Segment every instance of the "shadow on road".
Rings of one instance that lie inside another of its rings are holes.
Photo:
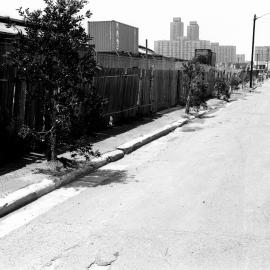
[[[201,119],[208,119],[213,118],[216,116],[214,115],[204,115],[199,118]],[[211,111],[211,113],[212,113],[212,112]]]
[[[81,178],[67,186],[67,188],[71,187],[75,188],[88,187],[94,187],[108,185],[114,183],[126,183],[127,177],[128,179],[127,173],[126,171],[118,170],[104,170],[100,169],[92,173]]]
[[[190,127],[186,126],[188,127],[183,127],[182,130],[182,132],[193,132],[198,131],[204,129],[201,127],[195,127],[197,126],[193,127]]]

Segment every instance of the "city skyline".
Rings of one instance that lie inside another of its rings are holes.
[[[124,0],[116,0],[112,2],[104,0],[93,0],[86,6],[93,14],[90,20],[114,20],[134,26],[139,28],[139,44],[144,45],[146,37],[148,39],[150,48],[154,49],[154,40],[165,40],[170,38],[170,31],[168,31],[168,24],[173,17],[180,17],[186,26],[191,21],[197,21],[200,27],[200,39],[205,40],[217,41],[221,44],[227,45],[232,44],[237,47],[237,53],[244,53],[247,60],[250,60],[253,16],[255,13],[259,16],[270,11],[270,3],[266,0],[259,0],[255,2],[250,0],[246,1],[242,0],[238,1],[229,0],[225,2],[211,0],[199,1],[191,1],[183,3],[179,3],[179,1],[173,0],[167,5],[158,5],[153,1],[144,1],[138,0],[132,8],[128,6]],[[34,9],[42,8],[43,0],[29,0],[25,1],[19,0],[11,0],[1,8],[0,15],[19,18],[16,8],[20,7]],[[266,35],[270,26],[270,15],[258,20],[256,26],[256,33],[255,46],[265,46],[270,45],[270,40]]]
[[[236,52],[237,50],[235,45],[223,45],[216,41],[204,40],[199,39],[199,32],[200,27],[196,21],[190,21],[186,28],[186,36],[183,30],[184,24],[179,16],[178,18],[173,18],[173,22],[170,22],[170,40],[156,40],[154,43],[154,50],[157,54],[162,55],[167,57],[171,57],[185,60],[189,60],[195,57],[195,49],[211,49],[216,55],[216,64],[231,63],[236,63],[237,61]],[[240,58],[243,59],[243,57]]]

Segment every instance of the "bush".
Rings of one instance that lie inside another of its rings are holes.
[[[239,85],[241,82],[241,78],[237,75],[239,74],[234,73],[230,80],[231,89],[233,90],[235,89],[239,89]]]
[[[42,131],[33,129],[25,128],[23,132],[29,131],[30,135],[34,134],[35,139],[40,139],[46,146],[47,159],[55,161],[61,148],[61,144],[66,142],[73,130],[76,136],[92,128],[94,124],[92,119],[97,119],[97,115],[100,110],[98,99],[92,89],[93,77],[98,68],[95,60],[93,47],[89,45],[90,38],[86,33],[82,25],[83,17],[80,13],[87,3],[87,0],[60,0],[54,1],[48,0],[44,0],[45,6],[43,10],[38,10],[32,11],[19,9],[19,14],[24,20],[26,24],[25,33],[19,32],[16,36],[15,41],[7,59],[9,64],[16,67],[18,76],[25,79],[30,82],[34,82],[38,81],[42,82],[42,94],[30,89],[31,94],[36,95],[43,99],[44,109],[44,121]],[[85,113],[80,113],[81,108],[88,108]],[[90,10],[84,15],[89,18],[91,15]],[[86,93],[84,89],[86,84],[90,90]],[[74,120],[78,120],[80,124],[76,126]]]
[[[218,99],[222,99],[227,100],[230,98],[230,94],[229,89],[230,89],[229,82],[224,78],[218,78],[215,83],[214,90],[215,88],[215,94]]]
[[[198,110],[201,106],[206,107],[207,90],[208,86],[204,79],[204,66],[195,61],[187,61],[189,62],[183,64],[183,69],[185,77],[184,78],[184,86],[187,90],[186,109],[186,113],[189,113],[190,107],[194,107]]]
[[[195,107],[197,110],[200,109],[201,106],[205,108],[207,107],[207,102],[206,104],[207,99],[207,95],[208,83],[204,82],[204,79],[200,76],[194,78],[192,89],[192,96],[191,101],[190,103],[191,107]]]

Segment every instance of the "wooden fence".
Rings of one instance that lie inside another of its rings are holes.
[[[185,74],[178,70],[148,70],[135,68],[129,69],[114,69],[105,69],[98,75],[94,79],[94,85],[105,104],[104,111],[105,116],[111,116],[116,120],[128,119],[140,115],[145,115],[156,112],[163,109],[172,107],[178,104],[184,104],[187,94],[183,82]],[[23,81],[18,80],[12,69],[0,73],[0,121],[16,119],[16,123],[20,125],[25,124],[38,130],[42,129],[43,123],[43,107],[42,96],[30,97],[28,93],[33,91],[27,91],[31,88],[36,89],[36,93],[40,89],[41,85],[27,84]],[[216,73],[210,71],[205,74],[205,79],[208,83],[208,94],[210,97],[213,92]]]

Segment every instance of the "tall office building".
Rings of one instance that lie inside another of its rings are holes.
[[[190,60],[195,57],[195,50],[198,49],[210,49],[210,41],[204,40],[187,40],[184,46],[183,59]]]
[[[245,63],[245,54],[236,54],[236,63]]]
[[[256,46],[255,49],[254,59],[252,60],[257,61],[257,60],[260,61],[265,61],[270,60],[270,46]]]
[[[211,50],[216,53],[216,63],[236,63],[236,46],[229,46],[219,45],[219,43],[211,43]]]
[[[154,42],[154,50],[157,54],[162,55],[167,57],[171,57],[180,59],[184,59],[184,51],[185,43],[186,39],[182,37],[177,40],[172,41],[170,40],[159,40]]]
[[[270,54],[270,46],[256,46],[255,49],[253,61],[254,61],[254,65],[265,65],[267,68],[267,70],[269,66]]]
[[[155,41],[154,45],[154,49],[157,54],[163,55],[168,57],[172,57],[182,59],[188,60],[192,59],[195,55],[195,49],[210,49],[210,41],[204,40],[200,40],[196,41],[192,40],[187,40],[187,37],[183,37],[178,40],[174,41],[164,40]]]
[[[170,40],[172,41],[177,40],[182,37],[183,37],[184,33],[184,23],[182,22],[180,17],[176,17],[178,18],[173,18],[173,22],[170,23]]]
[[[199,40],[199,26],[196,21],[190,21],[190,23],[187,27],[187,38],[190,40]]]
[[[161,40],[155,41],[154,45],[154,49],[157,54],[163,55],[168,57],[172,57],[181,59],[188,60],[192,59],[195,55],[195,49],[210,49],[216,53],[216,64],[223,63],[237,63],[236,50],[236,46],[222,46],[217,43],[211,43],[207,40],[199,40],[199,26],[196,21],[191,21],[187,28],[187,37],[183,36],[183,32],[184,25],[180,18],[174,18],[171,24],[171,40]],[[241,61],[243,60],[241,55]]]

